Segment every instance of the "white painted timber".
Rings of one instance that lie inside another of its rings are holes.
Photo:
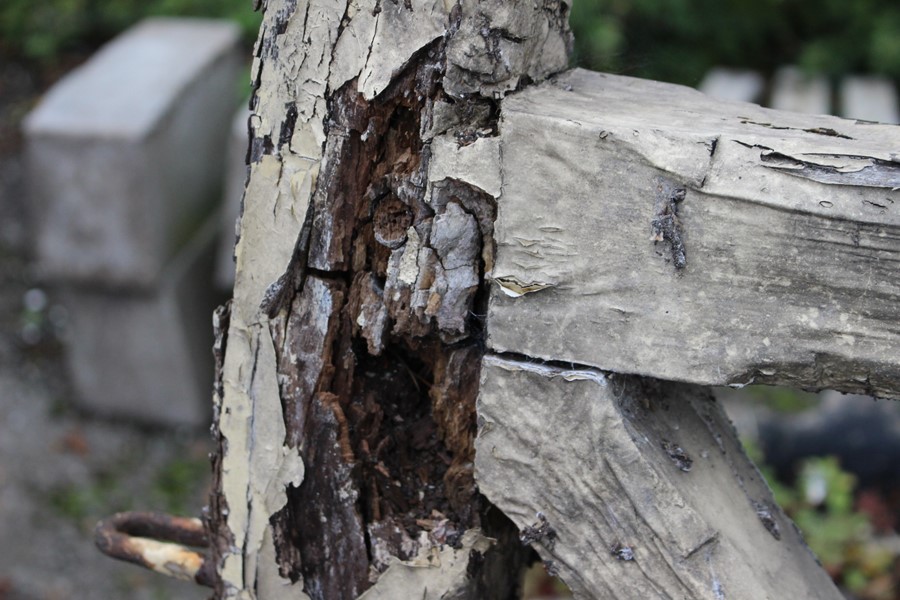
[[[765,85],[763,77],[755,71],[732,69],[718,67],[709,71],[704,77],[698,88],[702,92],[714,98],[725,101],[758,102],[762,95]]]
[[[774,109],[811,114],[826,114],[830,112],[831,102],[831,92],[828,80],[822,76],[811,76],[804,73],[801,69],[791,66],[781,67],[776,71],[772,84],[772,91],[769,106]]]
[[[577,70],[503,100],[500,128],[502,188],[495,231],[497,248],[487,322],[489,349],[542,359],[571,362],[607,370],[710,385],[775,383],[900,398],[900,127],[769,110],[750,104],[720,103],[690,88]],[[677,268],[668,241],[652,241],[652,224],[660,209],[655,193],[660,176],[687,191],[677,210],[686,256],[685,268]]]
[[[164,265],[209,212],[220,184],[228,126],[234,111],[240,65],[238,28],[230,23],[190,19],[149,19],[122,34],[52,88],[24,122],[39,271],[48,279],[120,287],[151,287],[159,278]]]
[[[900,124],[900,100],[893,82],[886,78],[873,76],[851,76],[843,79],[839,88],[841,112],[843,117],[893,124]]]
[[[234,250],[237,239],[238,222],[241,211],[241,203],[248,174],[247,157],[249,141],[248,122],[251,112],[244,106],[237,111],[233,118],[228,141],[222,204],[222,224],[215,268],[215,283],[218,288],[230,292],[234,286],[235,274]]]
[[[126,293],[68,286],[60,288],[61,298],[69,313],[69,343],[67,359],[78,404],[92,412],[151,424],[168,426],[206,427],[211,419],[210,391],[213,374],[212,347],[212,313],[219,299],[212,291],[211,275],[219,218],[215,214],[163,271],[157,290],[149,293]]]

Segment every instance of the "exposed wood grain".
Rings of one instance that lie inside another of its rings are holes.
[[[481,491],[519,526],[522,540],[536,548],[548,569],[558,574],[578,598],[624,599],[679,598],[706,599],[836,599],[842,597],[805,545],[795,527],[778,508],[760,474],[744,454],[732,426],[707,389],[701,387],[495,357],[485,357],[478,407],[480,425],[476,446],[476,478]]]
[[[496,231],[497,254],[488,320],[489,348],[550,360],[571,361],[613,371],[704,384],[774,383],[900,397],[900,127],[772,111],[748,104],[719,102],[680,86],[576,70],[504,100],[500,128],[503,182]],[[685,192],[662,221],[657,191],[660,179]],[[678,259],[670,233],[677,230],[682,246]],[[660,227],[664,221],[675,227],[667,234]]]

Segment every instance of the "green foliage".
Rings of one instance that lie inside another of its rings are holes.
[[[576,63],[589,68],[695,85],[709,68],[718,65],[755,68],[766,73],[783,64],[796,63],[809,70],[835,75],[853,72],[873,72],[900,78],[900,7],[895,0],[819,0],[733,0],[726,2],[709,0],[574,0],[571,22],[576,35]]]
[[[773,410],[780,413],[798,413],[818,406],[820,400],[817,394],[806,392],[793,388],[762,385],[752,385],[744,388],[747,394],[752,396],[753,400],[761,403]]]
[[[153,493],[160,501],[151,503],[164,512],[179,515],[188,514],[195,508],[192,504],[198,496],[198,491],[205,487],[209,478],[210,466],[208,460],[204,458],[198,458],[185,457],[175,459],[165,465],[157,472],[153,485]]]
[[[844,587],[864,598],[878,597],[868,591],[889,576],[894,560],[893,552],[874,543],[871,524],[866,514],[854,511],[855,476],[841,470],[838,460],[834,457],[813,457],[803,461],[796,481],[793,486],[787,486],[777,481],[770,469],[763,464],[761,451],[751,443],[744,443],[747,454],[757,464],[772,490],[776,501],[801,530],[809,546],[829,573],[837,577]]]
[[[261,16],[253,12],[250,0],[42,0],[38,2],[31,0],[3,0],[0,4],[0,56],[15,56],[50,66],[64,53],[90,51],[144,17],[161,15],[215,17],[233,20],[241,26],[246,41],[255,38]]]
[[[80,484],[69,483],[56,486],[48,495],[49,505],[52,511],[59,516],[68,519],[87,530],[100,518],[119,511],[131,509],[131,499],[119,484],[118,478],[112,473],[100,473],[87,482]]]

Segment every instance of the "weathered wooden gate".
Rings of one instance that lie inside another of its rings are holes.
[[[249,178],[244,201],[234,301],[217,315],[216,478],[207,524],[211,548],[204,573],[220,598],[509,598],[515,595],[523,568],[536,557],[583,598],[840,598],[746,455],[707,385],[781,384],[900,396],[900,133],[898,127],[776,112],[752,105],[717,102],[684,87],[578,70],[568,71],[568,4],[562,1],[268,0],[254,59]]]

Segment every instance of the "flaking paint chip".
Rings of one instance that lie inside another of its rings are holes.
[[[516,298],[551,287],[555,287],[555,284],[540,282],[524,282],[513,276],[503,276],[494,278],[503,293],[511,297]]]

